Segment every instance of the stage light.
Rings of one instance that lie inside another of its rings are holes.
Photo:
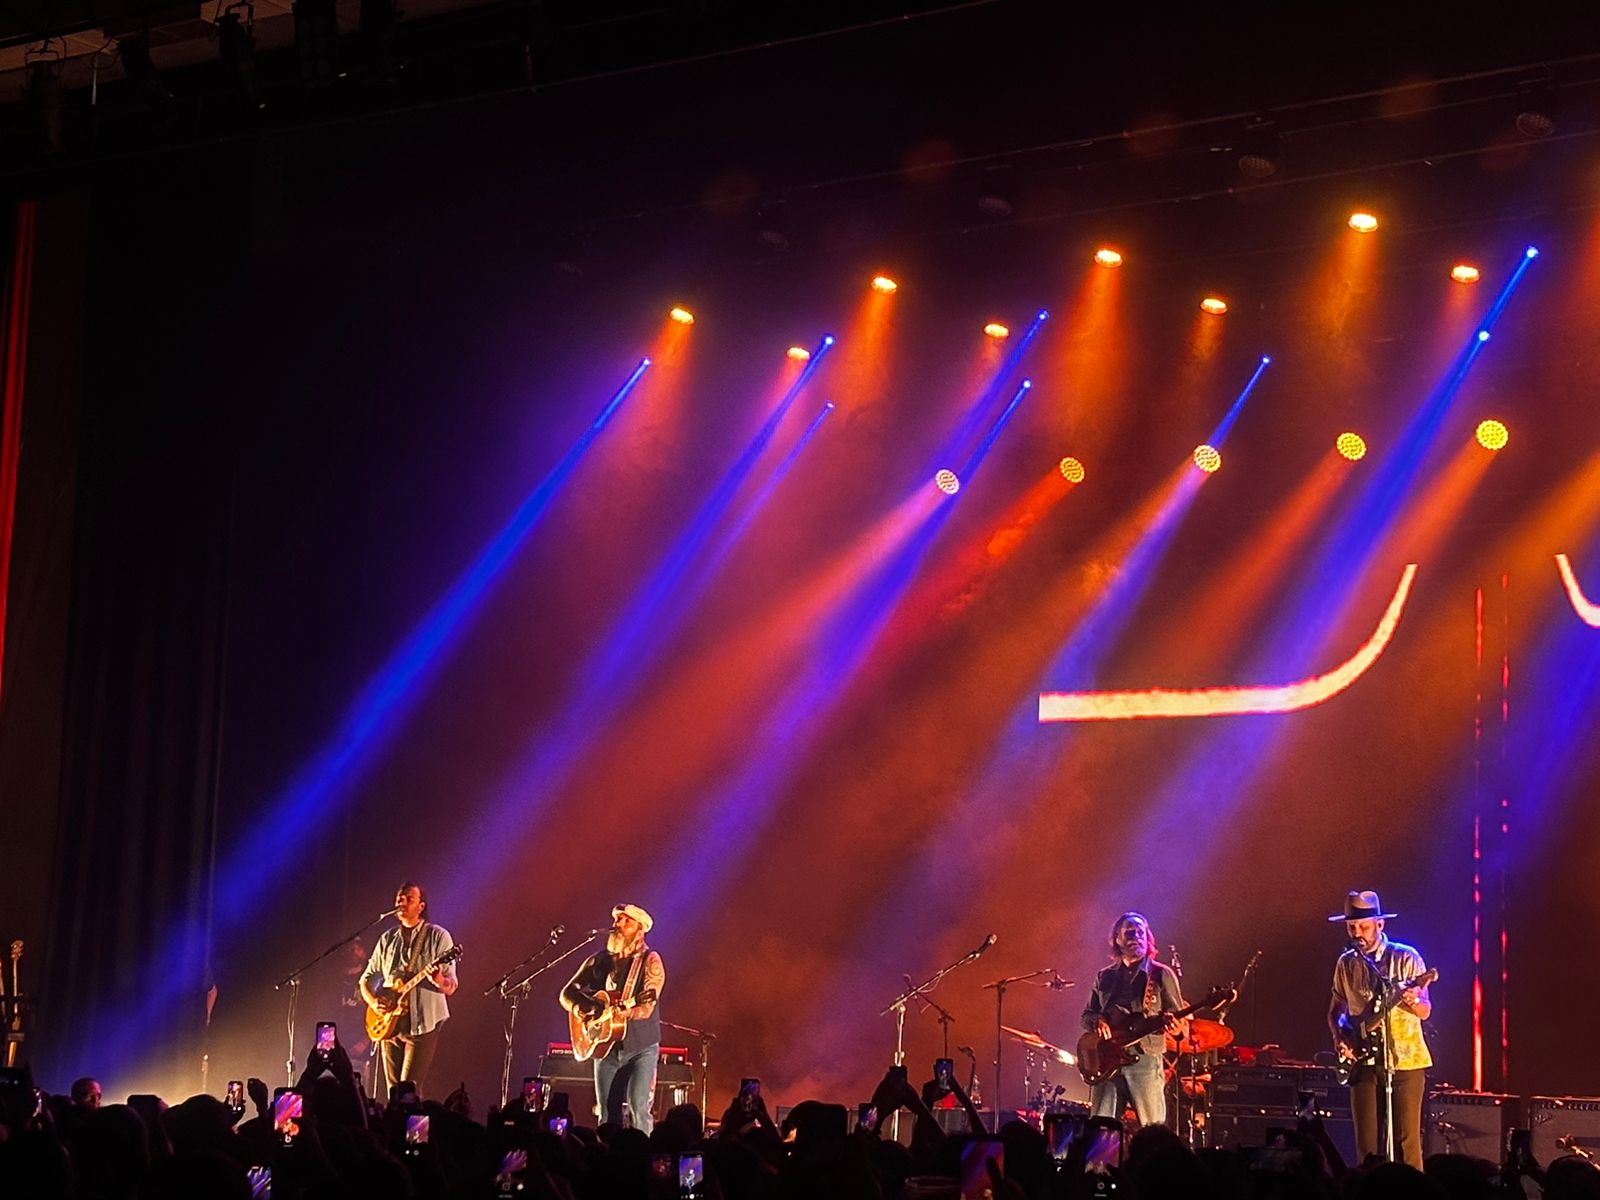
[[[1477,334],[1477,340],[1481,343],[1490,340],[1491,335],[1488,330],[1480,330]]]
[[[1336,441],[1336,451],[1349,461],[1358,461],[1363,458],[1367,450],[1366,443],[1361,436],[1353,432],[1346,432],[1339,435]]]
[[[884,294],[892,294],[898,291],[898,283],[893,279],[884,275],[875,275],[870,283],[874,290]]]
[[[998,340],[1002,340],[1009,337],[1010,331],[1006,325],[998,322],[990,322],[984,326],[983,332],[991,338]]]
[[[1200,303],[1200,308],[1205,312],[1212,315],[1222,315],[1227,312],[1228,306],[1225,300],[1216,296],[1206,296]]]
[[[1101,247],[1094,253],[1094,261],[1099,265],[1109,268],[1119,267],[1123,262],[1123,257],[1121,253],[1111,247]]]
[[[1220,453],[1216,448],[1208,444],[1200,444],[1193,452],[1193,460],[1196,467],[1203,472],[1208,474],[1216,472],[1220,468],[1222,460]]]
[[[1450,276],[1454,281],[1464,284],[1472,284],[1478,282],[1480,278],[1480,270],[1474,266],[1464,263],[1459,263],[1452,267]]]
[[[1504,447],[1509,439],[1508,428],[1501,422],[1494,419],[1486,419],[1477,426],[1475,433],[1476,441],[1485,449],[1496,451]]]
[[[674,306],[669,312],[669,318],[674,322],[685,325],[692,325],[695,321],[694,315],[688,310],[680,306]]]
[[[1525,248],[1525,257],[1528,259],[1532,259],[1538,257],[1540,252],[1537,247],[1531,245]]]
[[[811,357],[810,351],[801,346],[795,345],[788,348],[787,355],[790,359],[801,362],[808,361]]]
[[[1064,479],[1068,482],[1075,485],[1083,482],[1086,476],[1085,469],[1081,461],[1073,457],[1068,456],[1061,459],[1059,465],[1059,470]]]
[[[946,469],[940,469],[934,477],[934,484],[943,492],[953,496],[959,489],[960,485],[959,479],[953,471]]]
[[[1275,122],[1262,118],[1258,118],[1247,123],[1242,130],[1238,150],[1237,166],[1242,175],[1252,179],[1266,179],[1277,173],[1282,154],[1280,141],[1277,134]]]
[[[1361,233],[1369,233],[1375,231],[1378,226],[1378,220],[1374,215],[1364,212],[1355,212],[1350,215],[1348,222],[1350,228]]]
[[[1559,97],[1551,75],[1547,70],[1541,75],[1522,80],[1518,85],[1517,111],[1514,118],[1514,125],[1519,135],[1528,140],[1541,140],[1550,136],[1556,131]]]

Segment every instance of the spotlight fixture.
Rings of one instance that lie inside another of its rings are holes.
[[[983,331],[986,336],[998,340],[1002,340],[1009,337],[1010,331],[1006,325],[998,322],[990,322],[985,325]]]
[[[1525,248],[1525,257],[1530,260],[1539,256],[1540,250],[1535,246],[1530,245]]]
[[[996,220],[1007,220],[1015,213],[1016,193],[1015,169],[1009,164],[998,164],[987,167],[983,173],[976,201],[977,209],[986,216]]]
[[[1379,222],[1375,215],[1361,211],[1352,213],[1348,219],[1348,226],[1353,230],[1360,233],[1369,233],[1375,231],[1378,227]]]
[[[960,487],[959,479],[953,471],[946,469],[941,469],[935,474],[934,481],[937,488],[948,495],[953,495],[957,493]]]
[[[1477,340],[1481,343],[1487,342],[1491,337],[1489,330],[1479,330],[1476,336]]]
[[[1458,263],[1451,268],[1450,275],[1451,279],[1462,284],[1474,284],[1480,280],[1480,272],[1478,268],[1470,264],[1464,263]]]
[[[1336,440],[1335,446],[1338,453],[1346,459],[1353,462],[1358,461],[1365,456],[1367,449],[1364,439],[1359,435],[1353,432],[1346,432],[1340,434]]]
[[[898,291],[898,282],[888,276],[879,274],[874,276],[871,282],[871,287],[878,292],[885,294],[892,294]]]
[[[1524,80],[1518,84],[1517,110],[1514,120],[1514,125],[1519,135],[1528,140],[1540,140],[1553,135],[1557,126],[1557,91],[1549,72]]]
[[[695,321],[695,317],[691,311],[681,306],[675,306],[669,310],[669,317],[672,321],[684,325],[692,325]]]
[[[806,362],[811,358],[811,354],[809,350],[802,346],[796,345],[791,345],[786,352],[788,358],[800,362]]]
[[[1258,118],[1247,123],[1241,133],[1237,165],[1239,172],[1248,178],[1258,180],[1269,178],[1277,173],[1281,158],[1281,148],[1274,121]]]
[[[1200,308],[1206,313],[1219,316],[1225,314],[1228,310],[1228,306],[1225,300],[1216,296],[1206,296],[1200,303]]]
[[[1094,254],[1094,263],[1107,268],[1116,268],[1123,264],[1123,255],[1118,251],[1110,247],[1100,247]]]
[[[1061,475],[1067,482],[1075,485],[1083,482],[1086,476],[1085,469],[1081,461],[1074,457],[1068,456],[1062,458],[1058,466]]]
[[[1194,450],[1192,458],[1196,467],[1203,472],[1209,474],[1216,472],[1222,464],[1222,459],[1219,451],[1214,447],[1208,444],[1201,444]]]
[[[1488,450],[1497,451],[1503,448],[1509,441],[1509,432],[1505,424],[1495,419],[1486,419],[1477,425],[1475,437],[1479,445]]]

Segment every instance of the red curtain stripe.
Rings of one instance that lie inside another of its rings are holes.
[[[21,201],[16,208],[13,247],[0,316],[0,390],[0,513],[0,679],[3,679],[7,598],[8,594],[20,452],[22,414],[33,261],[36,206],[34,201]]]

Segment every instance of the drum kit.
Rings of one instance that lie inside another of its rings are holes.
[[[1017,1117],[1042,1130],[1047,1116],[1059,1113],[1079,1113],[1086,1116],[1089,1110],[1087,1105],[1064,1098],[1065,1085],[1052,1085],[1049,1077],[1051,1065],[1074,1066],[1077,1058],[1072,1052],[1048,1042],[1038,1031],[1029,1031],[1002,1024],[1000,1030],[1025,1047],[1024,1107],[1015,1111]],[[1036,1066],[1039,1072],[1038,1087],[1034,1087],[1033,1076]]]

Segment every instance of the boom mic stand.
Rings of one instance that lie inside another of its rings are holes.
[[[700,1045],[699,1067],[701,1078],[701,1090],[702,1094],[701,1107],[702,1116],[707,1113],[709,1090],[709,1043],[716,1038],[714,1034],[679,1024],[663,1020],[662,1025],[699,1039]]]
[[[534,962],[557,945],[564,930],[564,925],[552,930],[549,941],[506,972],[481,993],[487,995],[498,992],[502,1000],[510,1001],[504,1031],[505,1046],[503,1060],[500,1106],[504,1110],[509,1098],[509,1082],[514,1050],[514,1034],[519,1004],[528,994],[533,980],[592,942],[601,931],[597,929],[589,931],[586,937],[552,960],[536,967],[516,984],[509,983],[511,976]]]
[[[373,926],[395,915],[396,909],[392,908],[362,925],[348,936],[336,942],[321,953],[289,974],[274,985],[275,990],[289,989],[287,1016],[288,1055],[286,1061],[287,1084],[292,1087],[296,1079],[295,1056],[296,1012],[301,981],[300,976],[341,948],[349,944]]]
[[[879,1015],[896,1014],[896,1042],[893,1066],[904,1066],[904,1022],[906,1005],[914,998],[926,999],[924,993],[937,986],[943,977],[958,967],[977,959],[998,939],[991,933],[980,947],[937,971],[920,985],[911,985],[909,975],[904,976],[909,987],[880,1011]],[[891,1138],[898,1138],[899,1109],[897,1108],[891,1120]]]
[[[996,1053],[992,1105],[995,1116],[995,1132],[999,1132],[1002,1111],[1001,1100],[1002,1078],[1001,1074],[1004,1038],[1003,1023],[1003,1002],[1006,989],[1010,984],[1028,982],[1044,975],[1052,975],[1052,982],[1042,985],[1056,990],[1072,985],[1069,981],[1062,980],[1053,968],[1044,968],[1021,976],[1007,977],[983,985],[984,989],[994,989],[996,996]]]

